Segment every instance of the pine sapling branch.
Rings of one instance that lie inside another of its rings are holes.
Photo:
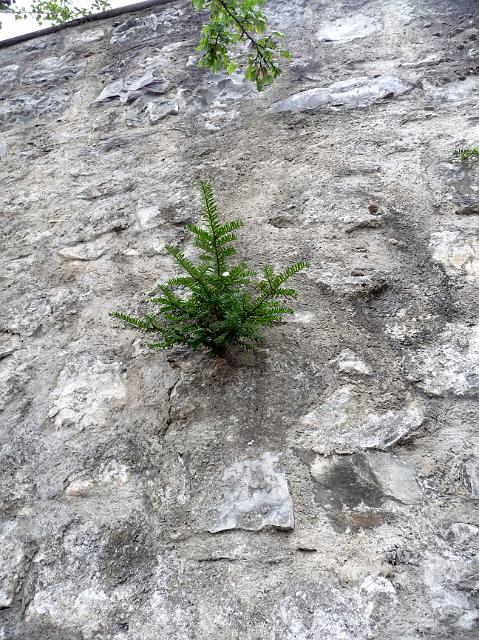
[[[233,264],[228,261],[236,252],[232,244],[236,239],[235,231],[243,226],[241,219],[221,224],[212,189],[208,183],[202,181],[200,185],[206,229],[195,224],[185,226],[196,237],[195,246],[201,250],[199,264],[195,264],[177,247],[169,245],[165,248],[185,274],[173,277],[158,287],[159,294],[149,300],[159,308],[159,317],[150,314],[141,319],[117,311],[109,314],[143,331],[156,331],[161,339],[150,343],[150,347],[165,349],[180,343],[195,349],[206,347],[212,355],[223,355],[228,346],[235,345],[252,351],[261,339],[258,329],[281,321],[283,315],[295,313],[292,308],[281,303],[281,299],[297,297],[296,289],[283,286],[286,281],[308,266],[304,261],[295,263],[277,274],[271,266],[263,268],[263,278],[254,284],[256,273],[243,262]],[[259,291],[255,298],[252,292],[255,286]]]

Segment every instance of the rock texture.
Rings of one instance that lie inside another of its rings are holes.
[[[200,18],[184,0],[31,39],[0,50],[0,149],[2,237],[0,347],[0,639],[6,640],[472,640],[478,637],[479,490],[478,163],[453,160],[453,149],[479,143],[479,8],[474,0],[299,0],[267,2],[273,26],[283,31],[294,58],[272,87],[260,95],[240,74],[214,76],[196,67]],[[172,242],[194,253],[183,224],[198,221],[198,179],[210,178],[225,216],[246,219],[239,241],[240,256],[258,266],[308,259],[313,265],[298,278],[297,314],[268,332],[257,356],[230,352],[225,360],[213,360],[200,353],[148,351],[146,338],[107,317],[110,309],[138,310],[158,282],[176,272],[163,247]]]

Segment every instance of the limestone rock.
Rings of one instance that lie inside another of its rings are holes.
[[[135,183],[128,174],[121,173],[116,177],[107,179],[103,179],[97,182],[93,182],[79,191],[78,196],[85,200],[97,200],[107,198],[127,192],[128,192],[134,189]]]
[[[105,254],[109,243],[107,237],[101,237],[88,242],[81,242],[64,248],[59,251],[60,256],[67,260],[78,261],[89,261],[96,260]]]
[[[350,349],[345,349],[334,359],[332,361],[340,372],[352,375],[366,376],[370,376],[372,372],[371,368],[366,362],[362,360]]]
[[[71,580],[67,580],[64,585],[59,595],[56,585],[40,588],[36,592],[25,613],[26,622],[32,626],[55,627],[62,626],[67,620],[78,628],[82,629],[82,635],[87,640],[92,640],[100,631],[101,624],[99,621],[104,617],[108,616],[112,608],[112,604],[105,590],[94,584],[85,587]]]
[[[110,460],[107,464],[103,465],[93,477],[85,477],[70,480],[65,490],[66,495],[72,497],[84,497],[103,492],[109,493],[118,491],[131,480],[131,475],[127,467],[115,460]]]
[[[201,512],[200,517],[205,528],[212,533],[234,529],[241,529],[257,531],[267,528],[290,530],[294,527],[293,507],[285,474],[279,467],[279,456],[268,452],[263,454],[257,459],[236,461],[225,469],[221,478],[215,479],[210,486],[205,487],[205,494],[202,498]]]
[[[406,465],[399,463],[392,457],[388,455],[377,464],[374,455],[355,454],[348,456],[315,457],[309,466],[313,483],[315,502],[324,510],[336,530],[343,532],[353,530],[373,528],[380,525],[391,516],[392,505],[388,502],[392,496],[402,502],[417,502],[420,495],[414,477],[414,471]],[[390,471],[383,482],[382,471],[389,467]]]
[[[141,76],[131,76],[117,80],[107,85],[102,91],[94,102],[105,102],[117,98],[123,103],[127,103],[132,101],[141,96],[162,95],[168,90],[169,86],[168,82],[154,69],[149,69]]]
[[[104,29],[98,28],[93,28],[81,32],[75,31],[67,34],[65,40],[65,45],[67,49],[75,49],[80,46],[89,45],[94,42],[98,42],[104,38],[106,33]]]
[[[152,206],[148,207],[142,207],[138,209],[136,213],[140,226],[144,229],[154,228],[159,224],[160,214],[158,207]]]
[[[444,543],[442,548],[447,548],[448,544],[452,544],[455,552],[461,552],[466,553],[471,556],[479,552],[479,527],[477,526],[462,522],[453,522],[448,527],[443,536]]]
[[[249,100],[257,96],[258,92],[253,84],[245,79],[244,74],[238,70],[229,75],[224,73],[212,74],[207,74],[203,82],[192,94],[187,101],[186,114],[199,114],[205,122],[206,129],[214,130],[220,130],[230,122],[238,119],[239,111],[225,107],[228,103]]]
[[[386,98],[403,94],[411,90],[411,85],[394,76],[381,76],[372,78],[364,76],[337,82],[325,87],[310,89],[294,95],[275,104],[274,111],[290,111],[294,113],[308,110],[332,108],[351,108],[366,107]]]
[[[86,61],[76,61],[74,52],[61,57],[51,57],[43,59],[37,67],[24,73],[21,79],[23,85],[43,84],[55,82],[55,84],[68,80],[82,72],[85,69]]]
[[[306,274],[306,276],[330,291],[334,293],[350,297],[368,298],[373,298],[379,295],[387,289],[389,285],[389,279],[386,273],[373,270],[369,268],[357,270],[355,269],[349,269],[340,265],[331,264],[320,270],[313,267]]]
[[[0,70],[0,89],[6,88],[14,82],[17,78],[19,67],[20,66],[16,64],[11,64],[13,65],[8,65],[1,69]]]
[[[166,97],[154,100],[147,100],[140,98],[133,103],[125,116],[125,121],[128,126],[139,127],[157,123],[171,115],[178,115],[179,111],[179,107],[178,102],[174,99]]]
[[[450,82],[442,86],[437,86],[427,81],[422,82],[427,97],[430,97],[433,101],[440,102],[454,102],[466,100],[471,98],[474,99],[479,95],[479,76],[470,76],[462,81]]]
[[[79,427],[84,428],[103,423],[108,418],[110,406],[124,400],[126,392],[121,373],[121,366],[119,362],[106,363],[84,355],[66,365],[61,372],[56,386],[51,395],[53,401],[49,414],[57,428]]]
[[[10,123],[32,117],[42,116],[51,119],[62,113],[67,108],[70,98],[68,92],[64,90],[54,88],[41,93],[29,94],[17,94],[13,97],[4,101],[3,105],[0,105],[0,122]]]
[[[479,617],[479,611],[476,603],[475,595],[479,586],[477,577],[479,569],[479,560],[478,556],[471,558],[465,558],[459,555],[451,554],[438,555],[427,553],[424,571],[424,582],[429,594],[430,605],[442,623],[452,624],[462,634],[477,628],[477,621]]]
[[[402,409],[388,411],[380,414],[363,410],[358,400],[358,393],[350,386],[344,386],[339,389],[324,403],[304,416],[300,421],[301,426],[306,429],[306,433],[302,436],[301,441],[304,446],[308,446],[319,453],[328,455],[332,453],[344,454],[373,449],[385,450],[391,447],[402,439],[408,437],[420,427],[424,419],[424,414],[422,408],[414,403]]]
[[[15,522],[6,522],[0,530],[0,609],[9,607],[12,603],[18,584],[20,571],[24,557],[23,547],[15,535]]]
[[[20,347],[21,341],[20,336],[14,333],[0,332],[0,360],[10,355],[16,351]]]
[[[459,215],[468,215],[479,214],[479,167],[477,162],[464,168],[463,172],[454,180],[453,185],[452,200],[457,206],[456,213]]]
[[[446,230],[435,232],[431,235],[430,246],[433,260],[443,266],[448,275],[464,277],[467,282],[476,283],[479,281],[479,233],[472,229],[470,230]]]
[[[175,6],[166,9],[157,14],[152,12],[147,15],[135,17],[131,16],[125,20],[113,30],[110,40],[110,43],[114,45],[128,45],[138,40],[143,44],[146,40],[153,37],[164,27],[171,27],[178,19],[183,12]]]
[[[418,349],[416,353],[410,355],[407,361],[407,367],[409,376],[419,388],[432,396],[443,396],[476,397],[479,393],[479,326],[468,327],[462,324],[449,324],[433,344]]]
[[[381,29],[382,25],[377,18],[372,19],[363,14],[355,14],[355,15],[339,18],[330,22],[322,23],[320,30],[316,33],[316,37],[319,41],[328,42],[337,42],[342,43],[351,41],[358,38],[363,38],[367,37]]]
[[[479,498],[479,460],[476,456],[472,458],[463,464],[461,469],[462,473],[462,481],[465,486],[470,493],[472,497]]]

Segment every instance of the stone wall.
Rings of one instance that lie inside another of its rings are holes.
[[[478,283],[479,163],[452,160],[452,149],[479,142],[479,5],[473,0],[294,0],[270,3],[272,24],[283,29],[294,58],[272,88],[260,95],[240,77],[211,76],[196,67],[199,19],[186,0],[38,37],[0,50],[0,149],[2,237],[0,367],[1,440],[0,633],[1,640],[417,640],[424,639],[471,640],[478,637],[479,499],[478,409],[479,375]],[[309,259],[313,266],[295,280],[300,293],[297,316],[268,332],[257,356],[230,353],[225,360],[213,360],[200,353],[149,351],[144,337],[106,316],[110,309],[139,310],[158,282],[175,273],[164,244],[173,242],[193,251],[183,223],[199,220],[197,181],[210,178],[226,218],[242,217],[247,224],[240,241],[240,255],[258,266]]]

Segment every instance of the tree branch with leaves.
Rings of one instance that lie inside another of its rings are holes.
[[[265,5],[265,0],[192,0],[196,10],[209,10],[209,20],[202,28],[199,49],[201,53],[200,64],[215,72],[225,69],[230,74],[242,64],[236,60],[232,52],[235,44],[240,43],[247,45],[249,49],[243,61],[245,78],[255,82],[259,91],[273,82],[281,72],[279,61],[281,57],[290,59],[291,55],[289,51],[278,46],[283,34],[277,30],[267,34],[267,18],[260,8]]]

